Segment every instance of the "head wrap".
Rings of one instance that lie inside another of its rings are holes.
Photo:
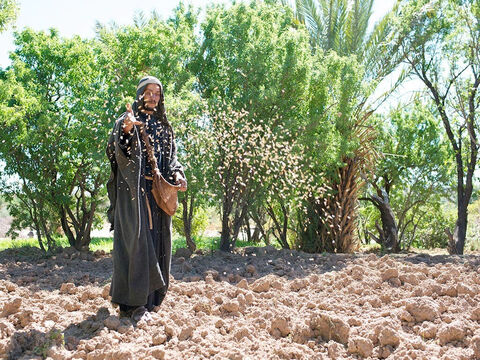
[[[159,120],[168,124],[168,121],[166,115],[164,103],[164,96],[163,87],[160,81],[156,77],[152,76],[146,76],[140,80],[137,86],[136,95],[136,99],[132,105],[132,109],[136,117],[139,111],[144,108],[143,94],[148,84],[155,84],[159,85],[160,89],[160,98],[157,106],[153,114]]]

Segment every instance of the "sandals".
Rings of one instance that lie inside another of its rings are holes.
[[[138,322],[142,320],[148,321],[152,319],[151,315],[150,314],[145,306],[140,306],[136,308],[131,312],[131,318],[134,322]]]

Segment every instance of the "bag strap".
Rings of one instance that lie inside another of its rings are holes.
[[[156,159],[154,154],[154,150],[150,142],[148,134],[147,134],[145,129],[145,125],[141,124],[143,125],[139,125],[142,138],[145,144],[146,149],[147,153],[147,157],[153,172],[153,174],[152,175],[158,172],[160,172],[159,171]]]

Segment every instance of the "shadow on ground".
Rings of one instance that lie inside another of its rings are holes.
[[[374,255],[370,254],[310,254],[298,251],[285,249],[278,250],[272,247],[259,248],[255,247],[239,248],[233,253],[225,253],[220,251],[208,252],[204,255],[195,255],[189,258],[173,257],[172,262],[171,274],[177,280],[189,282],[203,280],[207,274],[212,274],[214,279],[218,281],[227,281],[234,284],[245,278],[250,282],[258,278],[271,274],[289,279],[302,278],[314,273],[319,274],[340,271],[357,259]],[[110,254],[99,255],[75,253],[69,250],[47,258],[37,247],[28,249],[8,249],[0,252],[0,277],[22,287],[26,287],[30,290],[43,290],[52,291],[59,290],[62,284],[68,282],[80,286],[92,285],[102,287],[110,282],[113,269],[112,260]],[[393,254],[389,255],[400,261],[416,264],[424,263],[429,266],[433,266],[437,264],[469,264],[473,267],[480,265],[480,257],[476,255],[453,256],[447,255],[432,255],[421,253],[419,254]]]

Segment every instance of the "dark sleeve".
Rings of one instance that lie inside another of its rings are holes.
[[[125,155],[125,156],[130,157],[131,153],[131,144],[134,132],[134,127],[132,127],[132,130],[128,133],[127,134],[123,133],[123,120],[125,116],[121,119],[122,124],[121,122],[120,128],[122,132],[119,137],[118,147],[119,145],[119,147]]]

